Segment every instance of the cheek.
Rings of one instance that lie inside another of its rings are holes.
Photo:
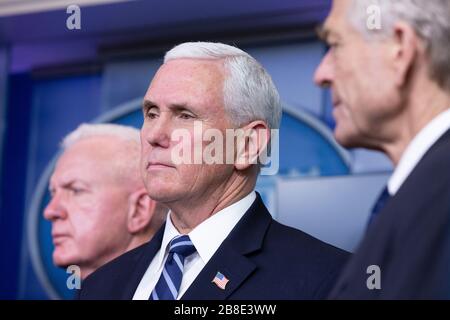
[[[178,140],[172,142],[171,149],[171,157],[175,155],[174,149],[181,151],[184,159],[183,163],[190,164],[197,163],[195,164],[201,163],[202,157],[202,150],[205,144],[203,141],[203,132],[205,129],[203,125],[197,125],[190,128],[181,128],[179,132],[183,133],[181,137],[181,133]]]
[[[349,68],[337,71],[338,76],[336,78],[337,80],[335,85],[338,92],[337,92],[340,99],[344,106],[342,112],[344,117],[351,118],[358,118],[364,111],[372,100],[372,96],[374,91],[374,85],[369,74],[369,70],[365,70],[363,65],[361,66],[357,65],[350,65]]]
[[[115,212],[123,209],[125,200],[120,194],[112,192],[103,192],[98,194],[87,196],[79,200],[77,204],[77,212],[72,216],[71,221],[78,237],[93,237],[95,233],[102,229],[102,226],[108,224],[116,216]]]
[[[100,208],[96,216],[82,228],[79,235],[79,239],[87,250],[98,251],[103,247],[122,243],[127,233],[126,222],[126,216],[127,214],[125,206],[123,202],[113,201],[108,205]]]
[[[335,85],[341,98],[345,100],[349,100],[358,90],[359,83],[357,78],[357,74],[353,71],[353,67],[351,64],[346,66],[343,62],[336,67],[336,78]]]
[[[140,135],[141,147],[143,147],[144,148],[146,144],[147,146],[146,137],[147,137],[149,132],[148,131],[148,123],[146,118],[144,114],[144,118],[142,126],[140,131]]]
[[[141,178],[144,183],[147,181],[148,177],[148,173],[146,168],[146,164],[144,160],[142,159],[141,158],[140,169],[140,176]]]
[[[95,233],[99,218],[99,203],[91,203],[90,201],[86,201],[86,203],[83,203],[78,206],[78,210],[73,214],[71,218],[71,222],[74,232],[74,237],[79,241],[84,241],[88,238],[92,238]]]
[[[123,195],[117,195],[116,201],[112,201],[103,208],[104,215],[102,216],[105,218],[110,219],[110,225],[114,226],[116,225],[120,226],[124,225],[129,206],[128,200],[129,200],[127,196]]]
[[[185,182],[191,185],[191,189],[202,190],[206,190],[213,189],[222,184],[226,181],[228,177],[232,174],[233,170],[233,165],[219,164],[205,164],[201,165],[196,165],[192,166],[191,170],[188,177],[191,177]]]
[[[221,183],[223,183],[225,174],[223,174],[225,165],[207,164],[193,164],[191,165],[185,165],[179,168],[179,179],[172,181],[176,189],[180,190],[184,192],[189,190],[196,193],[200,194],[207,191],[215,188]]]
[[[148,146],[146,145],[141,145],[141,151],[140,158],[140,162],[139,162],[141,170],[144,169],[145,169],[146,157],[147,154],[148,156]]]
[[[171,179],[169,182],[174,185],[180,185],[184,187],[182,188],[188,188],[186,187],[195,184],[201,172],[201,169],[203,165],[197,164],[183,164],[177,167],[177,179]]]
[[[359,52],[363,49],[348,45],[337,54],[335,60],[335,69],[336,85],[345,88],[347,94],[354,91],[362,84],[366,83],[369,78],[369,72],[368,68],[370,68],[367,58],[364,53]]]

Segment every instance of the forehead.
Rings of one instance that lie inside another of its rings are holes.
[[[332,6],[330,13],[326,19],[324,24],[324,28],[325,32],[331,32],[331,36],[335,31],[336,33],[349,31],[348,28],[349,24],[348,23],[348,17],[350,9],[351,4],[353,0],[334,0]]]
[[[68,180],[79,178],[89,180],[100,180],[108,177],[107,168],[111,167],[115,152],[113,141],[107,137],[91,137],[93,138],[84,139],[77,142],[66,150],[63,153],[58,160],[52,176],[51,181],[60,180],[62,184]]]
[[[145,97],[153,101],[172,103],[179,103],[179,104],[192,102],[192,100],[199,102],[223,97],[223,86],[225,76],[223,62],[219,60],[193,59],[176,59],[168,62],[162,65],[153,79]],[[189,99],[190,101],[180,101],[178,100]]]

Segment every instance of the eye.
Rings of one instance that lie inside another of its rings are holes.
[[[144,103],[143,112],[144,118],[147,119],[152,119],[156,118],[159,114],[159,108],[151,103]]]
[[[72,186],[71,185],[68,189],[69,193],[73,195],[78,195],[82,194],[85,190],[83,188]]]
[[[150,119],[154,119],[158,117],[159,114],[158,113],[156,110],[156,108],[149,108],[146,113],[146,118]]]
[[[179,114],[180,119],[187,120],[195,118],[195,117],[192,113],[185,111],[184,111]]]
[[[327,44],[330,50],[335,50],[341,46],[340,43],[336,42],[330,42]]]

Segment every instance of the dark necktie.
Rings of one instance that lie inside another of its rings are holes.
[[[370,226],[374,221],[379,213],[383,208],[387,202],[390,198],[391,197],[386,186],[381,193],[378,198],[372,209],[369,220],[368,226]]]
[[[176,300],[180,287],[183,275],[184,263],[185,258],[197,251],[196,250],[188,235],[182,235],[171,240],[170,245],[169,253],[161,275],[156,285],[149,298],[151,300]]]

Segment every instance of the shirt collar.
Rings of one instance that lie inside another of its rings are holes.
[[[208,262],[231,231],[254,202],[257,194],[253,191],[240,200],[214,214],[196,227],[188,234],[198,253],[205,265]],[[157,256],[157,265],[162,265],[166,254],[168,250],[168,245],[173,238],[180,235],[178,231],[171,221],[171,211],[167,216],[163,238],[161,246]]]
[[[256,199],[256,195],[254,191],[240,200],[221,210],[204,221],[195,228],[188,235],[196,248],[199,255],[205,264],[208,262],[234,227],[244,215]]]
[[[425,154],[431,147],[444,133],[450,129],[450,110],[441,113],[425,126],[414,138],[408,146],[403,154],[388,183],[388,190],[390,195],[394,196],[415,167]]]
[[[170,242],[174,237],[182,235],[178,232],[178,231],[173,224],[171,220],[171,213],[170,211],[168,212],[166,220],[164,233],[161,246],[160,249],[156,258],[157,260],[157,265],[159,266],[163,264],[164,258],[166,254],[168,251],[168,246]]]

